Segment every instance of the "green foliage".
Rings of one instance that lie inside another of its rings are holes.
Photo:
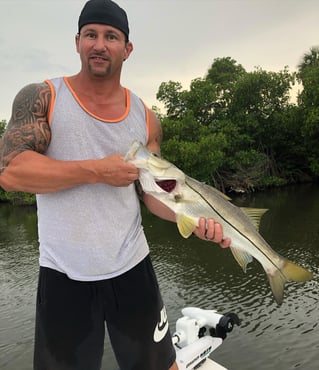
[[[208,71],[206,78],[218,86],[224,91],[228,86],[228,88],[237,81],[239,77],[245,74],[246,72],[242,65],[238,64],[235,60],[229,57],[222,58],[216,58]]]
[[[1,137],[5,129],[7,123],[6,120],[1,120],[0,123],[0,137]]]
[[[214,103],[217,98],[217,92],[215,87],[210,81],[206,79],[201,79],[199,78],[192,81],[190,85],[190,89],[187,93],[184,92],[185,99],[185,103],[187,110],[192,112],[196,120],[200,123],[206,125],[210,125],[212,113],[214,109]]]
[[[223,169],[221,173],[223,180],[223,188],[238,192],[243,192],[252,191],[256,188],[260,188],[264,186],[265,182],[264,177],[269,168],[269,159],[266,154],[259,152],[254,149],[248,150],[240,150],[236,152],[231,156],[228,157],[226,162],[227,164]]]
[[[319,173],[318,166],[319,168],[319,144],[318,146],[319,138],[319,47],[312,47],[309,52],[305,54],[301,63],[299,64],[297,76],[303,87],[303,91],[299,94],[298,99],[299,106],[301,110],[301,134],[304,141],[304,147],[307,154],[307,161],[311,173],[318,177]]]
[[[196,78],[191,82],[189,90],[184,90],[179,82],[162,83],[156,97],[165,104],[167,115],[162,117],[164,137],[162,154],[191,176],[210,183],[224,190],[246,191],[269,186],[280,186],[284,184],[301,181],[308,181],[319,177],[319,49],[311,49],[310,55],[306,55],[298,73],[290,73],[287,67],[278,72],[269,72],[257,67],[253,72],[246,72],[242,66],[229,57],[215,59],[205,78]],[[303,85],[303,90],[299,97],[297,105],[290,102],[291,88],[297,78]]]
[[[178,82],[170,81],[167,83],[162,83],[159,88],[157,95],[157,99],[163,102],[167,112],[168,116],[173,119],[178,119],[183,116],[186,110],[184,98],[183,99],[184,92],[180,90],[182,90],[182,85]]]
[[[162,121],[164,136],[164,140],[162,146],[162,155],[174,163],[189,175],[207,183],[212,181],[212,175],[219,167],[223,160],[223,149],[227,144],[226,139],[223,134],[215,133],[205,126],[198,125],[192,114],[189,114],[179,121],[172,121],[167,118]]]
[[[288,105],[290,85],[294,82],[293,76],[289,74],[288,70],[286,69],[277,73],[273,72],[267,72],[259,68],[258,68],[253,72],[244,74],[237,82],[234,86],[230,110],[231,114],[236,114],[240,113],[245,115],[252,114],[258,119],[264,120],[272,116],[274,112],[281,110]]]
[[[7,121],[3,120],[1,121],[0,122],[0,139],[1,137],[2,136],[6,126],[6,122]],[[0,187],[0,201],[5,199],[5,194],[4,190]]]
[[[15,205],[31,205],[35,203],[35,196],[36,195],[22,192],[6,192],[2,189],[0,187],[0,201],[7,202],[11,203]]]

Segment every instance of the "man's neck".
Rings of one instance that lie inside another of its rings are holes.
[[[111,81],[100,78],[87,78],[80,73],[78,74],[67,78],[69,84],[76,95],[85,107],[94,114],[103,118],[111,119],[115,119],[124,114],[127,105],[126,98],[125,89],[120,85],[119,81]]]

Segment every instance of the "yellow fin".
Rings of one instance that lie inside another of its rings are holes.
[[[273,275],[267,274],[271,289],[275,299],[278,305],[282,305],[283,298],[284,288],[286,280],[284,275],[279,271],[281,270],[276,270],[275,274]]]
[[[252,257],[248,252],[242,251],[236,248],[232,247],[230,247],[232,253],[234,257],[243,270],[245,272],[246,272],[247,264],[251,262],[252,262],[253,258]]]
[[[277,303],[281,306],[283,299],[283,293],[286,280],[292,281],[299,282],[304,282],[312,279],[314,275],[310,271],[286,259],[285,258],[284,264],[281,270],[277,269],[274,275],[267,274],[273,294]]]
[[[259,229],[261,217],[269,210],[267,209],[255,208],[241,207],[240,209],[248,216],[253,224],[258,231]]]
[[[197,225],[194,219],[182,214],[178,214],[177,217],[177,223],[178,229],[180,233],[184,238],[188,238],[192,233],[193,232]]]
[[[285,260],[284,266],[282,269],[282,273],[283,273],[287,280],[298,282],[304,282],[312,279],[313,277],[313,273],[308,270],[288,260]]]

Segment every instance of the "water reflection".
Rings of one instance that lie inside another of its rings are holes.
[[[229,250],[225,250],[193,237],[185,240],[178,235],[176,225],[160,220],[143,210],[144,228],[150,242],[152,256],[166,305],[172,330],[182,307],[189,305],[210,309],[217,309],[220,313],[236,312],[242,320],[242,325],[235,328],[223,344],[214,354],[215,359],[232,370],[285,370],[296,369],[315,370],[319,368],[318,287],[319,265],[319,228],[318,224],[319,206],[319,185],[306,185],[250,195],[234,199],[236,205],[269,208],[269,212],[265,214],[261,227],[261,233],[276,251],[313,271],[315,279],[305,284],[288,283],[285,292],[285,298],[282,306],[278,307],[273,298],[266,275],[258,262],[254,261],[244,274]],[[4,370],[31,370],[34,320],[34,304],[38,264],[38,253],[35,208],[16,208],[0,204],[0,368]],[[108,341],[106,341],[103,370],[117,370],[115,361]]]
[[[1,291],[0,308],[0,369],[16,369],[27,370],[31,369],[32,352],[34,324],[34,301],[37,272],[37,247],[36,215],[34,207],[29,207],[17,208],[7,205],[0,204],[0,287]]]

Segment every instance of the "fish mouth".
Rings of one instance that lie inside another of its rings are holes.
[[[156,183],[161,189],[168,193],[170,193],[176,188],[177,182],[175,179],[167,179],[165,180],[157,180]]]

